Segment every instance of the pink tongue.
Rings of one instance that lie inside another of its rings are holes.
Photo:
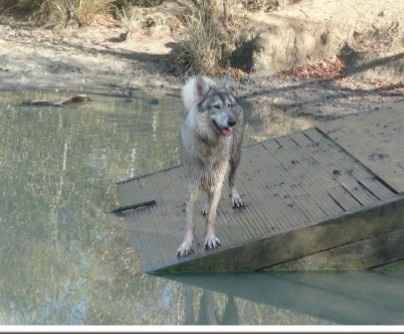
[[[221,130],[222,134],[225,136],[229,136],[232,132],[231,128],[224,128],[222,129]]]

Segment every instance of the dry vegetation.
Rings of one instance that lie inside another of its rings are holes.
[[[127,0],[16,0],[6,0],[0,6],[0,13],[4,14],[8,14],[25,17],[32,19],[35,24],[42,25],[66,26],[72,23],[76,23],[80,26],[92,24],[97,16],[102,15],[110,15],[117,9],[129,4]]]
[[[251,56],[256,47],[257,36],[252,36],[245,28],[245,19],[246,3],[238,0],[172,0],[177,2],[179,8],[181,8],[178,18],[182,25],[183,37],[173,50],[171,57],[171,61],[176,72],[185,73],[203,73],[213,75],[223,74],[225,72],[238,76],[242,72],[231,67],[236,67],[244,71],[248,71],[252,68],[243,59],[251,63]],[[1,0],[0,9],[0,14],[19,16],[30,19],[34,24],[49,27],[66,27],[70,25],[74,25],[79,27],[92,24],[101,17],[109,17],[114,16],[128,32],[139,27],[136,23],[141,18],[132,16],[131,6],[149,7],[161,4],[162,0]],[[249,4],[260,0],[249,0]]]
[[[225,31],[219,24],[220,11],[213,0],[202,0],[196,1],[181,2],[185,9],[182,19],[185,29],[185,40],[175,49],[175,61],[180,67],[188,70],[191,69],[197,72],[211,73],[218,65],[222,65],[225,61],[224,48],[226,41]]]
[[[184,40],[173,50],[173,61],[180,70],[187,72],[203,73],[211,75],[223,74],[223,72],[229,72],[235,76],[239,76],[239,71],[231,69],[231,65],[239,65],[239,61],[235,57],[239,57],[241,51],[246,50],[245,45],[250,45],[252,50],[257,47],[251,41],[257,41],[256,36],[252,36],[245,28],[244,24],[245,19],[241,3],[233,0],[182,0],[180,3],[184,8],[182,20],[184,26],[185,36]],[[248,66],[236,66],[240,69],[249,70]]]
[[[326,59],[304,65],[298,66],[289,71],[282,73],[283,75],[291,76],[302,79],[337,79],[343,77],[346,70],[346,65],[343,59],[339,57],[335,57],[331,59]]]

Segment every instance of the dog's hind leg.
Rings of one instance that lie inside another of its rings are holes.
[[[236,157],[232,157],[230,161],[229,182],[230,194],[233,208],[240,208],[244,207],[244,202],[243,202],[239,193],[236,188],[235,183],[235,181],[239,164],[240,158],[239,153]]]
[[[186,256],[192,253],[192,246],[194,230],[194,222],[193,218],[194,212],[194,207],[200,191],[198,185],[192,182],[189,186],[189,191],[188,198],[186,204],[186,220],[185,233],[183,241],[177,250],[177,256]]]
[[[210,249],[218,248],[221,244],[220,240],[216,236],[215,232],[215,228],[217,213],[217,208],[220,201],[223,186],[224,182],[224,174],[223,178],[217,182],[217,184],[213,191],[208,192],[208,196],[209,206],[207,222],[207,228],[205,240],[205,248]]]

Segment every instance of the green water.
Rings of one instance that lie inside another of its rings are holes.
[[[144,324],[269,324],[400,323],[404,316],[402,292],[392,288],[374,294],[374,289],[380,287],[397,287],[403,277],[387,273],[329,274],[286,274],[210,275],[157,277],[142,274],[135,251],[127,243],[124,223],[115,220],[107,213],[115,204],[115,182],[136,175],[168,167],[178,162],[178,132],[182,117],[180,102],[176,96],[157,100],[140,94],[129,99],[92,95],[93,102],[61,108],[20,106],[23,100],[58,98],[62,95],[40,92],[1,93],[0,95],[0,179],[1,183],[0,204],[0,325],[45,324],[139,325]],[[253,116],[247,131],[247,143],[270,134],[262,119]],[[280,116],[274,118],[277,128],[287,129],[292,121]]]

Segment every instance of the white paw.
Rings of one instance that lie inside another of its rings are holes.
[[[206,249],[213,249],[217,248],[221,246],[221,242],[214,234],[212,235],[207,235],[205,239],[205,243],[204,244]]]
[[[235,208],[243,208],[245,205],[241,197],[237,191],[233,191],[231,195],[232,203],[232,207]]]
[[[181,244],[177,250],[177,255],[178,257],[182,257],[190,255],[192,252],[193,254],[192,244],[192,240],[184,240]]]

